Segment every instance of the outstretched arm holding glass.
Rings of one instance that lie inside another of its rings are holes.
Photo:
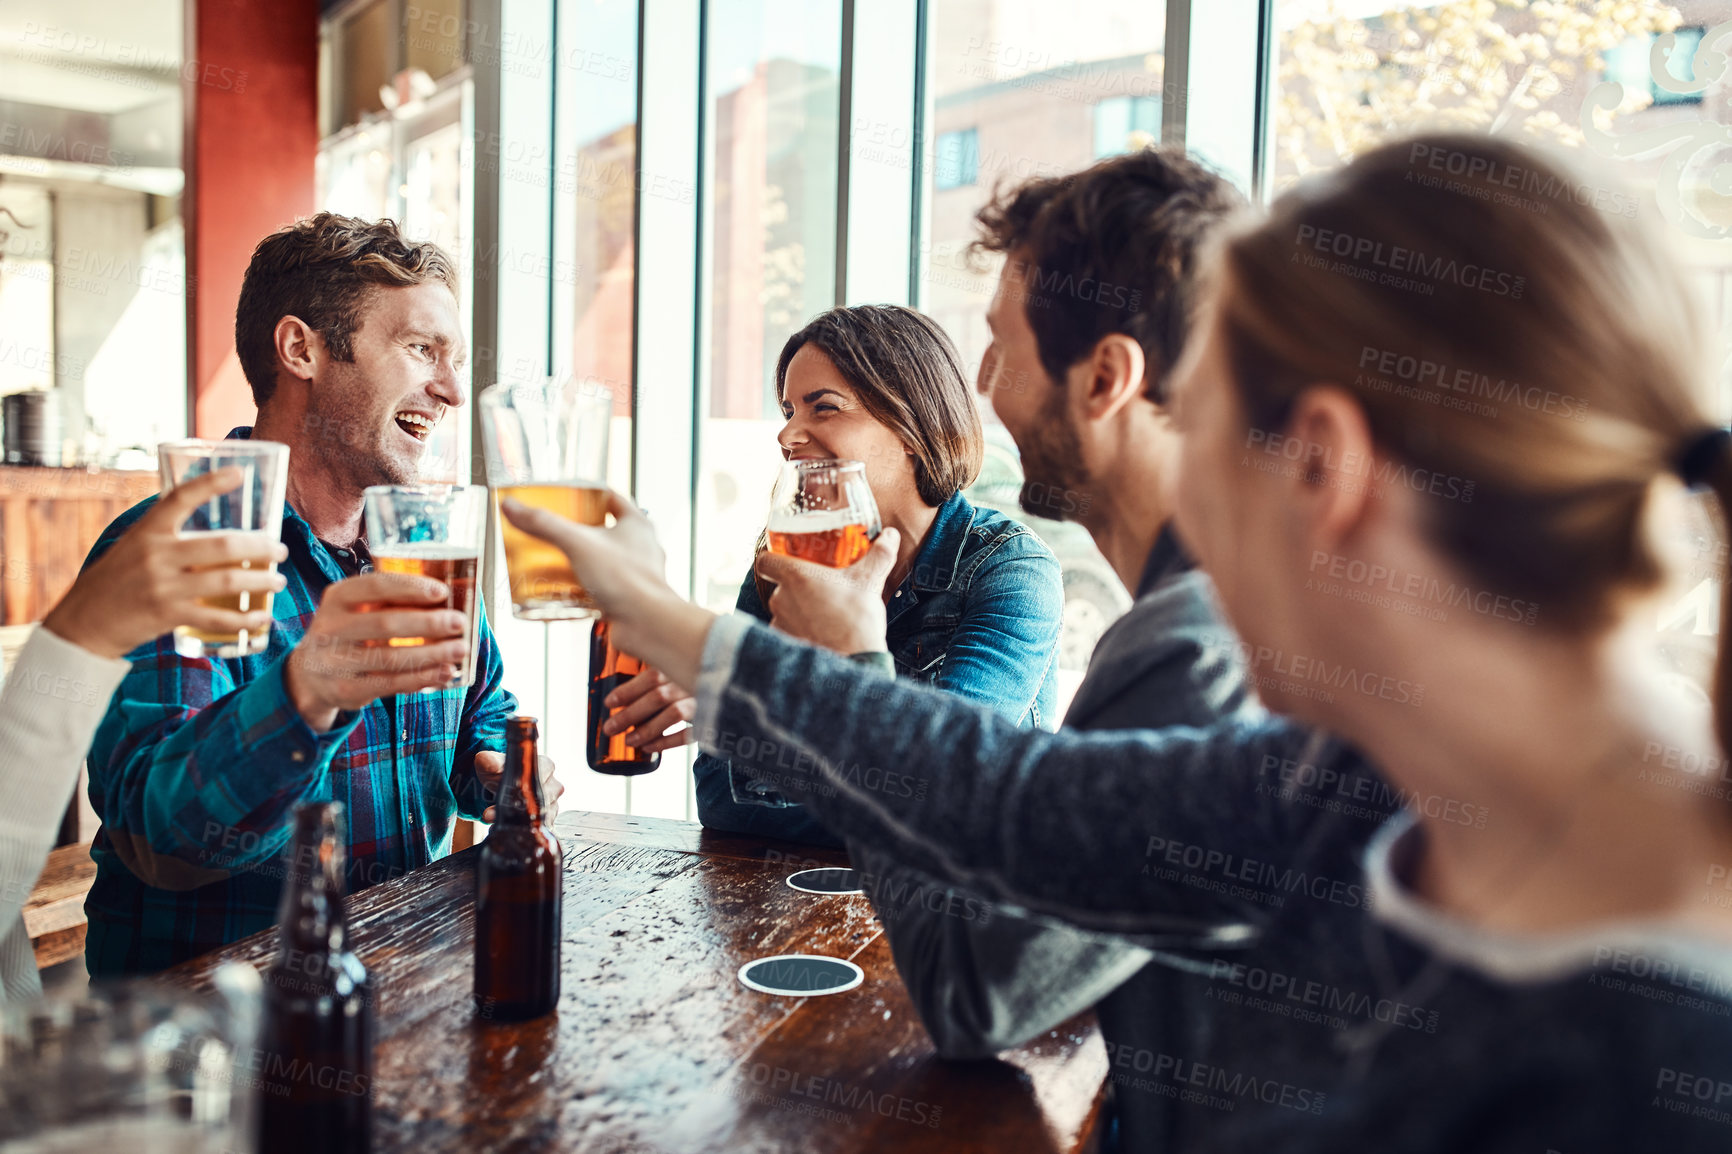
[[[1258,757],[1231,753],[1236,734],[1196,730],[1083,736],[1026,729],[961,697],[913,684],[795,641],[738,615],[721,618],[678,597],[661,578],[662,554],[652,527],[622,495],[610,495],[611,529],[579,526],[508,500],[501,509],[518,527],[560,544],[622,641],[678,682],[696,685],[699,744],[738,761],[745,773],[802,774],[812,781],[808,804],[840,834],[883,849],[939,878],[978,889],[986,896],[1106,931],[1200,929],[1210,918],[1241,916],[1241,904],[1200,891],[1184,891],[1108,863],[1143,859],[1144,835],[1137,828],[1101,828],[1126,816],[1130,797],[1149,794],[1150,763],[1172,767],[1163,786],[1136,804],[1140,811],[1166,802],[1170,824],[1204,823],[1211,829],[1225,817],[1214,775],[1254,776]],[[882,601],[861,597],[859,617],[830,626],[823,643],[855,653],[883,648]],[[1287,823],[1310,815],[1281,812],[1236,822],[1229,836],[1248,852],[1263,854],[1291,836]],[[1245,737],[1263,755],[1266,746],[1294,754],[1307,738],[1277,730]],[[858,564],[881,572],[898,543],[888,530]],[[1116,876],[1105,886],[1089,880],[1097,872]],[[777,565],[819,567],[787,557]]]

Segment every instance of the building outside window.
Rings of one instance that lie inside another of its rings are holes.
[[[934,164],[934,186],[937,191],[945,191],[975,185],[978,175],[979,151],[977,129],[970,128],[944,133],[938,137]]]
[[[1702,103],[1703,96],[1701,92],[1679,93],[1661,87],[1651,69],[1651,52],[1658,38],[1657,34],[1649,33],[1628,40],[1607,52],[1605,78],[1622,85],[1629,91],[1645,91],[1655,105]],[[1690,81],[1695,79],[1692,63],[1696,50],[1703,38],[1706,29],[1698,27],[1681,27],[1674,30],[1675,43],[1666,72],[1676,80]]]
[[[707,398],[700,423],[695,595],[710,608],[731,611],[763,528],[772,485],[781,457],[775,437],[783,422],[774,387],[775,363],[787,338],[835,301],[842,10],[839,0],[718,0],[709,7],[704,109],[711,181],[706,229],[708,306]]]
[[[1725,84],[1698,85],[1693,61],[1700,50],[1727,51],[1727,44],[1704,40],[1705,32],[1732,19],[1732,4],[1722,0],[1685,0],[1676,4],[1609,5],[1590,0],[1501,3],[1495,7],[1462,0],[1426,5],[1349,4],[1331,0],[1278,0],[1273,163],[1277,190],[1309,172],[1330,168],[1399,134],[1435,127],[1498,133],[1564,153],[1614,177],[1604,188],[1579,188],[1563,194],[1590,197],[1604,213],[1660,220],[1678,258],[1694,272],[1721,336],[1718,407],[1723,418],[1732,412],[1732,200],[1713,187],[1732,108]],[[1721,585],[1726,578],[1718,521],[1701,499],[1691,498],[1675,528],[1683,554],[1697,558],[1667,593],[1658,621],[1660,654],[1684,684],[1704,695],[1710,683]],[[1650,51],[1667,32],[1675,37],[1670,56],[1656,63]],[[1636,149],[1620,145],[1640,132],[1649,143]]]
[[[1158,145],[1160,141],[1162,110],[1159,96],[1117,96],[1107,98],[1096,105],[1094,112],[1094,154],[1097,159]]]
[[[1105,156],[1158,140],[1165,43],[1165,6],[1132,0],[1102,0],[1083,6],[1055,6],[1036,0],[931,0],[926,73],[935,146],[923,196],[928,207],[916,304],[942,324],[959,348],[972,379],[989,339],[984,317],[996,284],[1001,258],[970,255],[967,247],[976,237],[974,216],[996,193],[1036,177],[1076,171]],[[966,493],[970,499],[1024,519],[1051,546],[1062,565],[1066,592],[1060,660],[1061,692],[1068,701],[1102,632],[1129,606],[1129,597],[1082,526],[1027,516],[1016,505],[1023,478],[1014,445],[983,398],[980,403],[989,440],[982,478]],[[967,155],[970,180],[958,180],[957,155]],[[953,143],[967,135],[967,151]]]

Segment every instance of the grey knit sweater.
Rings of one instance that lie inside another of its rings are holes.
[[[907,991],[942,1056],[979,1059],[1033,1040],[1081,1011],[1097,1006],[1100,1028],[1110,1052],[1168,1052],[1207,979],[1192,972],[1197,960],[1173,951],[1151,952],[1119,938],[1031,921],[994,909],[991,903],[912,870],[869,846],[851,845],[850,853],[878,913]],[[1229,717],[1261,715],[1246,680],[1237,637],[1219,616],[1209,579],[1194,568],[1169,529],[1162,532],[1150,552],[1133,606],[1103,634],[1063,722],[1074,730],[1153,729],[1176,725],[1207,726]],[[1159,1148],[1173,1126],[1167,1098],[1129,1091],[1115,1094],[1110,1115],[1126,1146]]]
[[[745,766],[812,782],[803,799],[838,834],[1021,913],[1191,954],[1200,977],[1199,1002],[1157,1050],[1116,1044],[1108,1056],[1118,1098],[1161,1100],[1170,1151],[1276,1152],[1677,1153],[1732,1150],[1732,963],[1727,952],[1662,923],[1615,925],[1569,935],[1495,934],[1449,920],[1415,900],[1403,881],[1418,836],[1409,809],[1472,825],[1489,816],[1452,798],[1404,796],[1349,747],[1278,719],[1149,732],[1081,734],[1021,730],[958,698],[901,683],[733,616],[711,628],[699,681],[696,725],[701,743]]]

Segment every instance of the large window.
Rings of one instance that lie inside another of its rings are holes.
[[[460,75],[411,106],[369,116],[323,143],[315,167],[315,193],[319,208],[364,219],[394,218],[410,239],[435,243],[456,258],[460,273],[459,299],[470,302],[473,280],[469,210],[474,197],[466,129],[467,108],[471,95],[466,75]],[[443,421],[430,440],[422,471],[427,480],[450,481],[468,477],[469,439],[466,421]]]
[[[1732,411],[1732,251],[1732,203],[1710,183],[1725,150],[1691,143],[1705,123],[1718,139],[1732,119],[1724,99],[1704,101],[1694,62],[1706,28],[1732,19],[1732,2],[1614,5],[1585,0],[1561,3],[1516,0],[1492,6],[1461,0],[1439,4],[1378,4],[1374,10],[1322,0],[1282,0],[1276,5],[1278,62],[1274,99],[1274,167],[1277,189],[1312,171],[1330,168],[1398,134],[1434,127],[1503,133],[1544,146],[1590,152],[1589,163],[1609,167],[1637,197],[1607,199],[1608,211],[1653,214],[1666,221],[1677,252],[1696,273],[1722,333],[1720,411]],[[1726,550],[1705,502],[1692,501],[1677,527],[1681,550],[1696,561],[1684,571],[1659,622],[1662,654],[1682,678],[1700,688],[1709,684]],[[1653,143],[1616,160],[1613,141],[1642,133]],[[1673,45],[1669,56],[1655,61],[1652,52],[1668,32]]]
[[[928,221],[922,256],[918,305],[941,323],[958,345],[972,376],[989,339],[984,319],[1002,262],[971,257],[966,249],[976,236],[974,216],[996,192],[1037,176],[1074,171],[1106,156],[1145,146],[1158,139],[1164,56],[1164,5],[1131,0],[1100,0],[1084,5],[1054,5],[1036,0],[932,0],[928,42],[929,130],[936,142],[924,192]],[[968,497],[1026,520],[1054,550],[1063,566],[1066,594],[1060,661],[1064,693],[1074,692],[1100,634],[1129,604],[1128,596],[1081,526],[1026,516],[1016,506],[1022,479],[1014,444],[982,400],[989,441],[987,465]]]
[[[1400,3],[1372,6],[1321,0],[1278,0],[1276,82],[1274,89],[1274,171],[1277,190],[1307,172],[1333,167],[1392,136],[1429,127],[1508,133],[1538,143],[1578,148],[1583,142],[1581,113],[1590,91],[1605,79],[1623,82],[1622,102],[1612,117],[1624,132],[1669,121],[1674,113],[1654,108],[1656,90],[1648,65],[1648,49],[1657,34],[1680,28],[1682,7],[1711,24],[1732,16],[1732,3],[1609,5],[1590,0],[1556,3],[1520,0],[1489,6],[1465,0],[1436,4]],[[1679,78],[1691,76],[1687,61],[1701,33],[1679,37],[1682,57],[1671,70]]]
[[[711,608],[731,610],[761,533],[780,452],[774,436],[783,423],[774,389],[774,367],[786,338],[835,302],[841,48],[841,0],[717,0],[710,4],[705,66],[704,130],[708,148],[707,282],[708,298],[708,395],[701,423],[695,595]]]
[[[636,404],[634,362],[636,181],[638,110],[638,5],[635,0],[559,0],[552,65],[556,70],[551,183],[553,260],[548,263],[551,366],[554,371],[610,390],[615,399],[609,448],[609,484],[631,494]],[[589,621],[543,624],[515,623],[516,650],[533,663],[539,656],[547,672],[545,715],[552,721],[546,747],[558,766],[569,806],[685,819],[687,762],[683,753],[664,754],[662,770],[642,779],[610,777],[589,772],[582,743],[587,698]]]
[[[398,214],[415,233],[473,253],[500,286],[491,331],[516,364],[603,381],[615,390],[614,485],[637,486],[665,535],[672,579],[713,609],[730,608],[749,569],[779,457],[773,368],[787,336],[837,301],[902,301],[934,315],[977,371],[999,260],[969,254],[977,212],[995,195],[1033,177],[1071,172],[1183,130],[1190,147],[1270,194],[1403,132],[1436,125],[1508,133],[1563,148],[1603,148],[1609,136],[1659,129],[1683,142],[1696,122],[1727,119],[1725,100],[1696,82],[1695,50],[1724,50],[1701,33],[1732,18],[1732,2],[1609,6],[1595,0],[1413,3],[1387,0],[1276,0],[1269,70],[1254,63],[1257,4],[1191,5],[1188,77],[1169,76],[1164,4],[1124,0],[1057,6],[1037,0],[569,0],[503,7],[506,30],[476,22],[465,0],[357,0],[329,8],[333,26],[387,52],[385,69],[338,50],[321,182],[328,204],[371,215]],[[1021,476],[1015,447],[986,405],[988,461],[969,498],[1026,519],[1060,557],[1067,592],[1060,669],[1073,688],[1100,633],[1130,600],[1080,525],[1028,518],[1015,507]],[[1705,148],[1673,172],[1661,147],[1618,166],[1643,191],[1639,209],[1671,220],[1723,321],[1732,317],[1732,215],[1710,181],[1721,152]],[[575,631],[500,626],[525,708],[551,715],[549,748],[574,768],[583,670]],[[564,776],[577,806],[689,817],[684,757],[667,757],[662,771],[628,786],[574,769]],[[1712,628],[1714,586],[1678,600],[1669,628],[1691,639]],[[498,136],[477,138],[468,79],[497,94]],[[1618,82],[1616,108],[1581,112],[1597,85]],[[401,14],[404,28],[374,27],[374,9]],[[1679,665],[1697,667],[1702,655],[1683,645]],[[1676,36],[1657,73],[1651,51]],[[470,194],[485,179],[493,200]]]
[[[547,31],[475,21],[461,0],[352,6],[326,25],[327,57],[337,70],[326,78],[336,128],[321,147],[317,173],[319,206],[369,219],[395,217],[412,240],[436,242],[459,260],[463,307],[474,305],[477,262],[534,281],[534,304],[497,318],[502,350],[481,345],[479,316],[469,318],[473,363],[504,379],[566,374],[611,389],[615,398],[609,482],[622,491],[631,491],[633,444],[638,7],[634,0],[561,0]],[[687,816],[681,787],[657,804],[634,798],[631,782],[586,772],[581,727],[587,670],[588,622],[541,624],[514,621],[505,610],[493,622],[508,670],[508,685],[543,722],[543,747],[559,766],[570,806]],[[514,86],[513,99],[542,102],[542,120],[509,120],[496,132],[476,132],[474,68],[500,70]],[[486,248],[476,251],[476,183],[489,180],[537,203],[531,243],[523,243],[517,218],[496,227]],[[467,410],[442,424],[428,448],[422,472],[431,479],[469,479],[472,460]],[[367,98],[368,86],[387,88],[384,100]],[[379,22],[394,11],[401,26]],[[538,335],[521,340],[526,325]]]
[[[554,369],[608,388],[614,394],[614,421],[610,443],[610,482],[623,492],[631,489],[633,395],[633,330],[635,311],[635,169],[637,158],[637,3],[624,0],[564,0],[559,9],[561,82],[555,120],[557,163],[553,176],[555,260],[551,267]]]

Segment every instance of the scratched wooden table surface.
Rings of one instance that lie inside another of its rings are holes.
[[[479,1019],[468,999],[472,969],[474,853],[471,849],[349,899],[356,946],[378,990],[375,1151],[571,1151],[640,1152],[1073,1151],[1091,1148],[1104,1092],[1106,1056],[1092,1017],[1085,1016],[996,1061],[960,1063],[939,1061],[896,973],[887,943],[865,897],[809,895],[789,888],[784,878],[802,865],[845,864],[842,854],[760,839],[717,836],[686,822],[573,812],[555,823],[565,854],[562,996],[557,1013],[523,1024]],[[796,952],[846,957],[863,967],[865,982],[847,993],[805,999],[764,995],[741,986],[736,971],[753,958]],[[167,979],[197,988],[221,961],[244,960],[263,968],[276,947],[272,929],[168,971]]]

